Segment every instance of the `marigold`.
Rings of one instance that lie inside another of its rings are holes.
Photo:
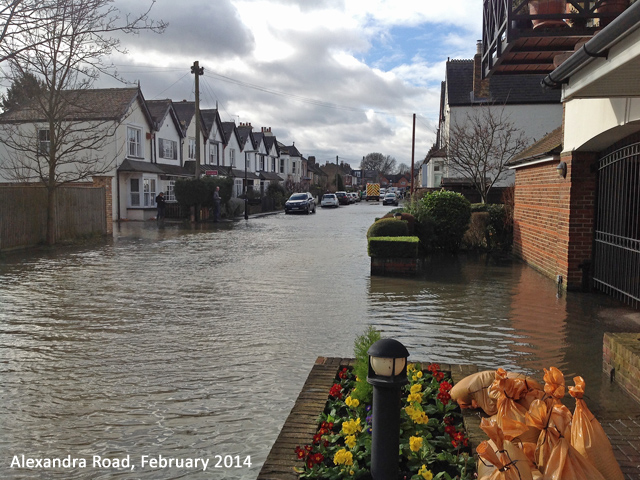
[[[345,465],[349,466],[353,465],[353,457],[352,453],[343,448],[337,452],[334,456],[333,460],[334,464],[339,465]]]
[[[353,449],[355,447],[356,443],[356,436],[354,435],[350,435],[345,438],[345,444],[349,449]]]
[[[422,391],[422,385],[420,384],[413,384],[410,389],[410,393],[418,393]]]
[[[416,375],[419,379],[423,377],[423,373],[422,371],[418,371],[416,374]]]
[[[433,474],[427,469],[426,465],[423,464],[419,471],[418,470],[418,475],[422,476],[424,480],[432,480],[433,478]]]
[[[423,438],[421,437],[416,437],[412,436],[411,438],[410,436],[410,447],[411,451],[416,452],[417,452],[422,448],[423,442]]]
[[[342,432],[346,435],[351,435],[362,431],[362,427],[360,417],[355,420],[351,420],[344,422],[342,428]]]
[[[423,397],[422,393],[412,393],[407,397],[407,401],[412,403],[414,402],[421,403],[422,401],[422,397]]]

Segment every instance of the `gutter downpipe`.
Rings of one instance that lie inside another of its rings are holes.
[[[562,84],[568,83],[570,77],[575,73],[590,63],[596,58],[600,57],[607,58],[608,50],[615,44],[631,33],[640,28],[640,1],[637,1],[629,7],[617,17],[606,27],[595,35],[570,57],[558,67],[541,80],[542,88],[552,89],[561,87]]]

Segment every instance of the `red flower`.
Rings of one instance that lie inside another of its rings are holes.
[[[444,373],[442,372],[436,372],[432,374],[434,379],[439,382],[443,380],[444,376]]]
[[[340,379],[346,379],[348,376],[347,368],[345,366],[339,373],[338,375]]]
[[[448,392],[444,391],[440,391],[436,396],[438,400],[440,400],[443,405],[447,405],[451,398],[450,394]]]
[[[314,465],[312,458],[308,458],[307,461],[307,468],[312,469]]]
[[[313,443],[315,444],[319,444],[321,442],[322,438],[322,434],[319,433],[313,436]]]
[[[445,430],[445,433],[449,434],[452,438],[456,432],[456,430],[455,426],[451,425],[447,425],[444,430]]]
[[[313,448],[311,445],[305,445],[305,447],[303,448],[305,448],[307,452],[311,453]]]
[[[446,381],[444,381],[440,383],[440,389],[439,387],[440,392],[447,392],[451,390],[452,389],[452,385],[448,382]]]
[[[446,425],[453,425],[454,421],[453,417],[452,417],[448,415],[446,416],[445,416],[443,420]]]
[[[436,363],[434,364],[430,364],[427,368],[427,370],[433,374],[437,373],[440,369],[440,365]]]
[[[338,384],[334,384],[331,388],[329,394],[331,396],[335,398],[340,399],[342,398],[342,387]]]
[[[321,453],[317,453],[313,455],[312,454],[313,461],[317,464],[323,462],[324,458],[324,457]]]
[[[304,459],[307,455],[307,451],[299,446],[297,446],[295,450],[295,452],[299,460],[300,460]]]

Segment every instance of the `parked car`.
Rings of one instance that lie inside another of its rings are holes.
[[[284,208],[285,210],[285,214],[296,212],[303,212],[307,214],[316,212],[316,203],[314,197],[308,192],[304,193],[296,193],[292,194],[285,204]]]
[[[355,192],[350,192],[349,195],[353,198],[354,202],[354,203],[359,202],[361,201],[359,194]]]
[[[339,191],[335,193],[339,201],[340,205],[348,205],[350,202],[347,192],[343,191]]]
[[[395,193],[386,193],[383,199],[383,205],[393,205],[398,206],[398,199]]]
[[[320,206],[324,208],[325,207],[332,207],[336,208],[339,207],[339,202],[338,198],[336,194],[330,193],[326,193],[328,194],[324,194],[321,200]]]

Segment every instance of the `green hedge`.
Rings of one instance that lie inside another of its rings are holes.
[[[417,207],[420,212],[416,216],[419,221],[429,218],[431,223],[433,238],[431,246],[436,249],[451,251],[457,251],[460,247],[465,233],[470,223],[471,213],[470,202],[461,194],[449,191],[435,191],[429,193],[417,202]]]
[[[213,193],[218,185],[220,188],[220,196],[223,204],[229,201],[232,195],[234,179],[225,177],[212,177],[208,176],[196,179],[178,179],[175,184],[174,191],[176,199],[180,204],[188,207],[199,204],[206,207],[213,205]]]
[[[407,222],[394,218],[381,218],[371,225],[367,233],[367,238],[376,237],[398,237],[407,236],[409,233]]]
[[[393,237],[372,237],[368,239],[368,253],[370,257],[383,258],[417,258],[418,254],[419,239],[415,236],[397,236]]]
[[[503,204],[471,204],[471,210],[473,213],[480,212],[487,212],[489,216],[488,226],[485,235],[488,242],[487,248],[492,249],[510,250],[513,242],[513,220],[509,212],[510,210]]]

